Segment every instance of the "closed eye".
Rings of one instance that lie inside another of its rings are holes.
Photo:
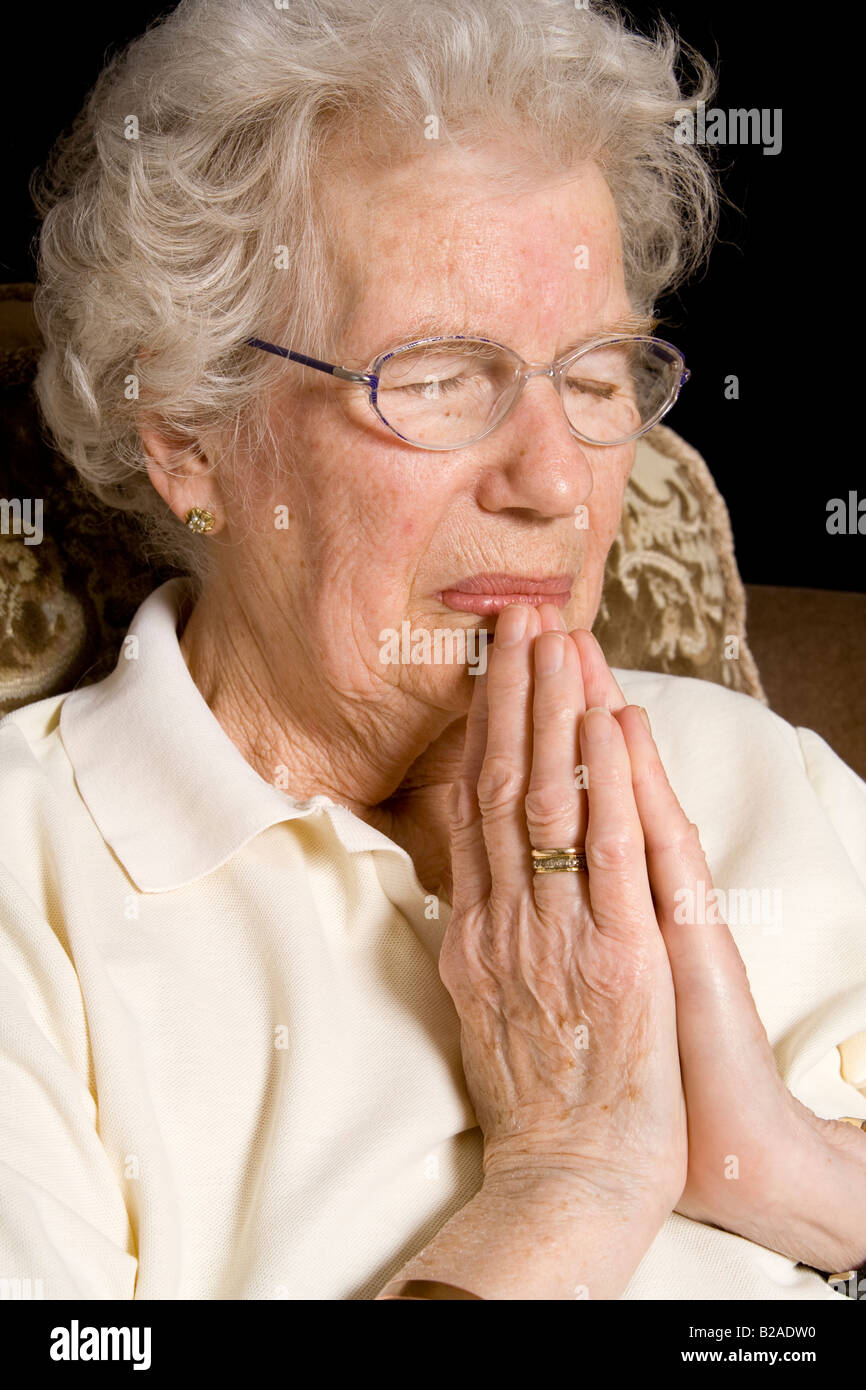
[[[600,399],[611,400],[621,389],[615,384],[585,379],[567,378],[567,385],[574,391],[592,395]]]
[[[400,386],[395,389],[414,393],[447,394],[466,384],[467,377],[461,376],[456,376],[451,378],[438,379],[428,382],[421,381]]]

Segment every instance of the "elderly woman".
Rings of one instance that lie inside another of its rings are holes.
[[[675,35],[636,36],[613,6],[553,0],[187,0],[107,67],[43,180],[38,312],[46,343],[37,390],[56,442],[99,496],[143,517],[155,546],[187,569],[144,602],[107,680],[17,711],[2,723],[2,1025],[4,1044],[2,1274],[41,1279],[45,1298],[840,1298],[826,1278],[866,1258],[866,1098],[840,1075],[838,1048],[866,1028],[866,787],[816,735],[715,684],[633,671],[614,674],[590,633],[638,439],[672,406],[688,369],[652,319],[659,297],[700,262],[712,237],[717,193],[701,152],[678,138],[678,113],[712,94],[712,73],[697,55],[694,90],[679,90]],[[779,930],[729,929],[717,907],[716,882],[784,892]]]

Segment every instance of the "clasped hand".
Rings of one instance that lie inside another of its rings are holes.
[[[642,710],[627,704],[594,638],[585,630],[566,631],[556,607],[506,609],[498,621],[486,676],[476,678],[459,773],[452,785],[450,811],[452,910],[440,954],[440,974],[460,1017],[464,1073],[484,1140],[485,1183],[514,1174],[570,1173],[587,1191],[628,1204],[645,1203],[726,1229],[819,1269],[842,1268],[866,1255],[864,1218],[848,1219],[854,1204],[866,1211],[866,1137],[849,1125],[820,1119],[794,1098],[783,1082],[753,999],[743,961],[727,924],[681,921],[677,903],[709,898],[713,883],[698,831],[676,799]],[[585,845],[589,872],[533,875],[529,849]]]

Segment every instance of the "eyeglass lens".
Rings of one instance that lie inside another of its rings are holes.
[[[444,340],[437,343],[402,349],[385,360],[380,371],[376,403],[383,419],[406,440],[420,445],[457,447],[478,438],[502,418],[520,387],[520,365],[516,356],[505,349],[472,340]],[[674,396],[682,365],[678,357],[656,342],[629,340],[597,346],[575,360],[563,373],[561,389],[566,416],[574,429],[595,442],[611,444],[629,438],[661,415]]]

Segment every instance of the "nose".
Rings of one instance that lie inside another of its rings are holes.
[[[524,388],[509,414],[489,439],[490,467],[484,469],[478,484],[477,501],[487,510],[495,512],[506,510],[522,511],[546,518],[573,516],[577,507],[587,502],[593,487],[593,475],[586,449],[572,434],[558,390],[527,387],[530,378],[537,376],[555,377],[551,364],[531,363],[524,370]]]

